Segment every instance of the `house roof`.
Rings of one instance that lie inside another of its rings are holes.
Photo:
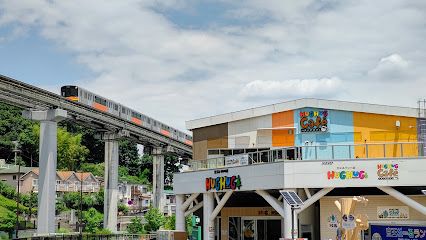
[[[275,104],[252,108],[244,110],[222,114],[188,121],[186,121],[186,128],[189,130],[225,123],[246,119],[267,115],[280,112],[298,109],[308,107],[335,110],[359,112],[379,114],[412,117],[419,117],[419,112],[417,108],[393,106],[374,104],[343,101],[330,100],[307,98],[293,100]]]
[[[62,179],[61,180],[65,181],[66,180],[71,177],[74,173],[74,171],[57,171],[58,176]]]
[[[94,175],[90,172],[77,172],[79,173],[75,173],[76,177],[81,181],[82,179],[80,178],[83,178],[83,182],[85,180],[92,175]],[[95,176],[94,179],[96,179]]]

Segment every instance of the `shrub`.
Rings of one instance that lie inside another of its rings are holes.
[[[145,233],[145,231],[142,223],[141,218],[137,217],[135,217],[131,219],[131,223],[127,226],[127,232],[129,232],[131,234],[138,234]]]

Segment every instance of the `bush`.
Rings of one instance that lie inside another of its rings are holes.
[[[85,224],[85,231],[91,233],[95,233],[100,230],[101,223],[103,222],[103,214],[99,213],[95,208],[91,208],[87,211],[83,211],[83,221]]]
[[[176,215],[175,217],[174,213],[172,216],[167,216],[165,219],[164,229],[169,230],[175,230]]]
[[[127,226],[127,232],[131,234],[138,234],[145,233],[145,230],[142,223],[141,218],[137,217],[135,217],[131,219],[131,223]]]
[[[70,233],[71,232],[70,229],[62,227],[58,229],[57,228],[56,233],[62,233],[62,234],[66,233]]]
[[[103,229],[98,229],[96,232],[96,234],[103,235],[109,235],[113,233],[108,229],[102,228]]]
[[[127,215],[129,212],[129,208],[125,205],[121,203],[119,203],[118,206],[118,212],[120,212],[125,215]]]
[[[154,232],[158,230],[165,222],[165,218],[163,214],[158,208],[154,208],[150,207],[146,214],[144,216],[147,223],[144,225],[144,229],[148,232]]]

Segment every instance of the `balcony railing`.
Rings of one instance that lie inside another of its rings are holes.
[[[100,186],[98,185],[87,185],[83,184],[82,189],[80,184],[56,184],[56,191],[59,192],[76,192],[80,191],[81,188],[83,192],[99,192],[100,190]],[[33,187],[33,191],[38,191],[38,184],[31,186]]]
[[[389,158],[422,158],[425,156],[424,151],[424,143],[410,142],[408,143],[381,143],[359,144],[317,145],[313,146],[311,145],[296,147],[290,147],[253,152],[239,155],[232,156],[233,160],[229,161],[230,156],[213,158],[205,160],[192,160],[189,162],[190,166],[190,170],[195,171],[205,169],[211,169],[234,166],[267,163],[288,160],[337,160],[360,159]]]

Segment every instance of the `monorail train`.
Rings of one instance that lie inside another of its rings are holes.
[[[77,86],[62,86],[61,89],[61,96],[71,101],[79,102],[80,103],[91,107],[100,111],[107,112],[114,115],[138,125],[149,129],[171,138],[192,146],[193,142],[192,136],[182,132],[167,125],[138,112],[113,101],[100,96]]]

